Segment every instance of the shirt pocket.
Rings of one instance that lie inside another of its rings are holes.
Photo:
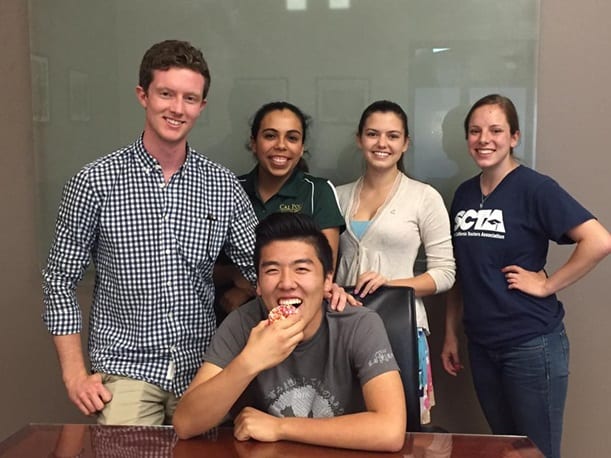
[[[227,224],[218,217],[212,213],[206,213],[204,214],[191,217],[175,228],[179,251],[188,264],[200,270],[211,270],[211,269],[221,250],[227,233]]]

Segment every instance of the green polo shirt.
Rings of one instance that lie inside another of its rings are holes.
[[[345,221],[341,213],[334,186],[328,180],[312,176],[296,169],[277,194],[273,196],[266,202],[262,202],[257,190],[258,174],[258,167],[255,167],[251,172],[238,178],[246,192],[254,208],[257,218],[261,220],[271,213],[284,212],[301,213],[312,216],[321,229],[339,227],[341,233],[345,228]]]

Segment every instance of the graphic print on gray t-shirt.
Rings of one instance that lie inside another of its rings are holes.
[[[279,417],[324,418],[366,411],[361,386],[378,375],[398,369],[381,318],[374,312],[366,308],[350,307],[340,313],[331,310],[326,303],[321,305],[325,311],[321,325],[312,338],[299,344],[291,354],[279,365],[261,372],[249,385],[232,408],[231,412],[235,417],[246,405]],[[267,310],[261,302],[256,300],[242,306],[228,316],[219,328],[205,356],[204,360],[223,368],[244,349],[252,328],[267,318]]]
[[[273,415],[279,417],[298,417],[317,418],[332,417],[342,415],[344,412],[340,405],[331,392],[325,389],[322,381],[315,379],[308,380],[303,376],[299,381],[290,376],[282,385],[278,386],[268,394],[268,402],[270,402],[268,412]]]

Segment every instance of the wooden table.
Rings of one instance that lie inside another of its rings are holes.
[[[63,458],[74,457],[116,458],[125,457],[175,457],[179,458],[202,457],[252,457],[256,458],[287,457],[307,458],[326,457],[376,457],[427,458],[543,458],[542,454],[530,440],[524,437],[506,436],[417,433],[407,433],[403,449],[396,453],[375,453],[314,446],[289,442],[263,443],[255,441],[240,442],[233,439],[232,428],[217,428],[200,437],[185,441],[178,439],[171,427],[72,425],[53,425],[34,424],[25,427],[0,444],[0,457],[59,457]]]

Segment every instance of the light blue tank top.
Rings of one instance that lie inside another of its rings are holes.
[[[363,221],[351,220],[350,223],[352,230],[358,239],[360,240],[365,232],[369,226],[371,221]]]

